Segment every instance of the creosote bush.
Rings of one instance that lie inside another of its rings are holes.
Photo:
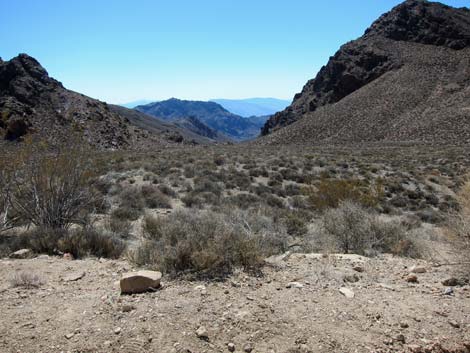
[[[342,201],[349,200],[367,207],[373,207],[377,206],[383,196],[383,189],[381,181],[379,179],[373,186],[368,186],[362,181],[354,179],[348,180],[322,178],[315,190],[314,188],[310,187],[304,189],[304,193],[308,198],[313,208],[320,210],[324,210],[330,208],[337,208]]]
[[[8,203],[18,219],[27,224],[42,227],[57,229],[66,229],[75,223],[82,223],[90,211],[93,200],[93,194],[90,189],[94,174],[93,166],[87,150],[77,142],[67,146],[63,145],[51,146],[43,142],[35,142],[28,140],[22,144],[8,168],[14,172],[10,183]]]
[[[415,257],[419,256],[418,252],[412,241],[408,238],[407,229],[399,222],[382,220],[377,214],[373,213],[362,206],[351,201],[342,201],[338,208],[328,210],[324,213],[322,223],[323,229],[327,236],[333,237],[336,241],[340,249],[345,253],[354,253],[364,255],[372,255],[376,253],[393,253],[397,255]]]
[[[156,218],[148,216],[143,220],[143,232],[145,239],[132,255],[132,259],[136,264],[158,269],[164,272],[175,275],[187,272],[211,277],[218,276],[223,276],[229,273],[236,267],[240,267],[246,270],[258,269],[263,263],[264,257],[286,250],[286,230],[279,229],[268,218],[240,211],[229,213],[215,213],[211,211],[177,211],[169,216]]]

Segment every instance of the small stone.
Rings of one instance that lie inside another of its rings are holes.
[[[347,275],[343,277],[343,281],[345,282],[354,283],[358,282],[360,280],[359,276],[358,276],[355,274],[351,275]]]
[[[443,285],[449,287],[457,286],[461,283],[460,282],[457,278],[453,277],[447,279],[442,282]]]
[[[410,274],[410,275],[406,277],[406,282],[411,283],[418,283],[418,277],[416,275]]]
[[[21,249],[19,250],[14,252],[8,256],[12,259],[26,259],[32,257],[33,253],[31,249]]]
[[[402,343],[403,345],[406,341],[405,336],[402,334],[400,334],[396,336],[395,339],[396,341]]]
[[[344,295],[347,298],[354,298],[355,294],[351,289],[344,287],[343,287],[339,289],[340,293]]]
[[[69,261],[74,260],[74,256],[70,253],[64,253],[63,258],[64,260],[68,260]]]
[[[296,288],[300,289],[303,288],[303,284],[302,284],[298,282],[291,282],[286,285],[286,288]]]
[[[72,333],[68,333],[70,334],[66,334],[65,337],[65,338],[69,340],[70,339],[74,337],[74,334]]]
[[[196,336],[201,339],[204,340],[208,340],[209,338],[208,332],[204,326],[200,326],[196,331]]]
[[[251,353],[253,350],[253,348],[251,344],[250,343],[246,343],[248,344],[245,344],[243,350],[244,348],[244,352],[249,353]]]
[[[114,333],[117,335],[121,333],[122,329],[119,327],[118,327],[114,329]]]
[[[160,283],[162,276],[161,272],[151,271],[139,271],[137,272],[132,272],[124,274],[120,281],[121,294],[127,294],[142,293],[147,291],[156,289],[160,287],[161,283]]]
[[[230,352],[234,352],[235,351],[235,347],[234,343],[228,343],[227,347]]]
[[[354,266],[352,269],[357,272],[361,273],[364,272],[364,268],[361,266]]]
[[[104,347],[110,347],[112,343],[110,342],[112,341],[107,340],[109,341],[105,341],[103,344]]]
[[[71,282],[78,281],[78,280],[83,278],[84,277],[86,273],[82,271],[80,272],[72,273],[65,276],[64,279],[65,282]]]
[[[449,324],[454,328],[460,328],[460,324],[458,322],[451,320],[453,321],[449,321]]]
[[[400,322],[400,327],[403,328],[408,328],[409,326],[410,325],[406,322]]]
[[[449,287],[445,289],[443,294],[445,295],[449,295],[449,296],[453,294],[454,292],[452,287]]]
[[[425,267],[419,266],[412,266],[410,270],[411,273],[421,274],[422,273],[426,273],[427,271]]]
[[[136,307],[132,305],[123,305],[121,309],[121,311],[125,313],[130,312],[136,309]]]

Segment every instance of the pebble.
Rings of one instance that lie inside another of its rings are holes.
[[[344,295],[347,298],[354,298],[355,294],[351,289],[344,287],[343,287],[339,289],[340,293]]]
[[[449,324],[454,328],[460,328],[460,324],[458,322],[451,320],[453,321],[449,321]]]
[[[248,344],[245,344],[243,350],[244,348],[244,352],[249,353],[251,353],[253,350],[253,348],[251,344],[250,343],[246,343]]]
[[[403,328],[408,328],[409,326],[410,325],[406,322],[400,322],[400,327]]]
[[[235,351],[235,347],[234,343],[228,343],[227,347],[230,352],[234,352]]]
[[[426,273],[427,271],[425,267],[419,266],[412,266],[410,270],[411,273],[418,273],[416,274]]]
[[[449,287],[444,290],[444,295],[452,295],[454,292],[452,287]]]
[[[66,339],[70,339],[74,337],[74,334],[72,333],[68,333],[70,334],[66,334],[65,337]]]
[[[361,273],[364,272],[364,268],[361,266],[354,266],[352,269],[357,272]]]
[[[406,282],[411,283],[418,283],[418,277],[415,275],[412,274],[406,277]]]
[[[114,333],[117,335],[118,334],[120,334],[122,329],[119,327],[118,327],[114,329]]]
[[[205,327],[204,326],[200,326],[196,331],[196,336],[201,339],[206,340],[208,340],[209,336],[207,331]]]
[[[404,344],[406,340],[404,335],[402,334],[400,334],[396,336],[395,339],[398,342],[400,342]]]
[[[303,288],[303,284],[302,284],[298,282],[291,282],[286,285],[286,288]]]

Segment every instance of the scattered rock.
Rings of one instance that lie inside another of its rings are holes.
[[[443,294],[446,295],[452,295],[454,292],[452,287],[449,287],[445,289]]]
[[[31,258],[33,255],[33,253],[31,249],[20,249],[20,250],[13,252],[9,257],[13,259],[24,259]]]
[[[345,297],[350,298],[354,298],[355,294],[351,289],[344,287],[343,287],[339,289],[340,293],[344,295]]]
[[[361,273],[364,272],[364,268],[361,266],[354,266],[352,269],[357,272]]]
[[[208,332],[204,326],[200,326],[196,331],[196,333],[197,337],[203,340],[208,340],[209,338]]]
[[[228,343],[227,347],[230,352],[234,352],[235,351],[235,347],[234,343]]]
[[[69,340],[70,339],[74,337],[74,333],[68,333],[70,334],[66,334],[65,337],[65,338]]]
[[[120,281],[121,294],[126,294],[141,293],[159,288],[161,284],[161,279],[162,275],[160,272],[152,271],[139,271],[137,272],[132,272],[124,274]]]
[[[132,305],[124,305],[121,307],[121,311],[125,313],[130,312],[136,309],[136,307]]]
[[[68,253],[64,253],[63,255],[63,259],[66,260],[70,261],[73,260],[74,260],[74,256],[72,254]]]
[[[449,324],[454,328],[460,328],[460,324],[458,322],[451,320],[453,321],[449,321]]]
[[[426,273],[427,271],[425,267],[421,266],[412,266],[410,270],[411,273],[421,274],[422,273]]]
[[[354,283],[358,282],[360,279],[358,275],[356,274],[352,274],[354,275],[347,275],[343,277],[343,281],[345,282]]]
[[[442,285],[449,287],[451,287],[458,286],[462,284],[460,280],[454,277],[452,277],[447,279],[443,281],[442,280]]]
[[[291,282],[286,285],[286,288],[303,288],[303,284],[302,284],[298,282]]]
[[[395,341],[399,342],[403,344],[405,344],[406,340],[404,335],[402,334],[400,334],[395,337]]]
[[[78,280],[83,278],[84,277],[86,273],[83,271],[80,272],[72,273],[65,276],[63,279],[65,282],[69,282],[78,281]]]
[[[249,353],[251,353],[253,351],[253,347],[250,343],[246,343],[248,344],[245,344],[243,350],[244,348],[244,352]]]
[[[410,325],[406,322],[400,322],[400,327],[403,328],[408,328],[409,326]]]
[[[118,327],[114,329],[114,334],[118,335],[119,334],[121,333],[122,329],[119,327]]]
[[[411,274],[406,277],[406,282],[411,283],[418,283],[418,277],[415,275]]]

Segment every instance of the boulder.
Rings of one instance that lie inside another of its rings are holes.
[[[33,253],[31,249],[20,249],[20,250],[13,252],[9,257],[13,259],[26,259],[32,257]]]
[[[160,272],[152,271],[140,271],[134,272],[125,273],[120,280],[120,284],[121,294],[128,294],[141,293],[159,288],[161,284],[161,279],[162,275]]]

